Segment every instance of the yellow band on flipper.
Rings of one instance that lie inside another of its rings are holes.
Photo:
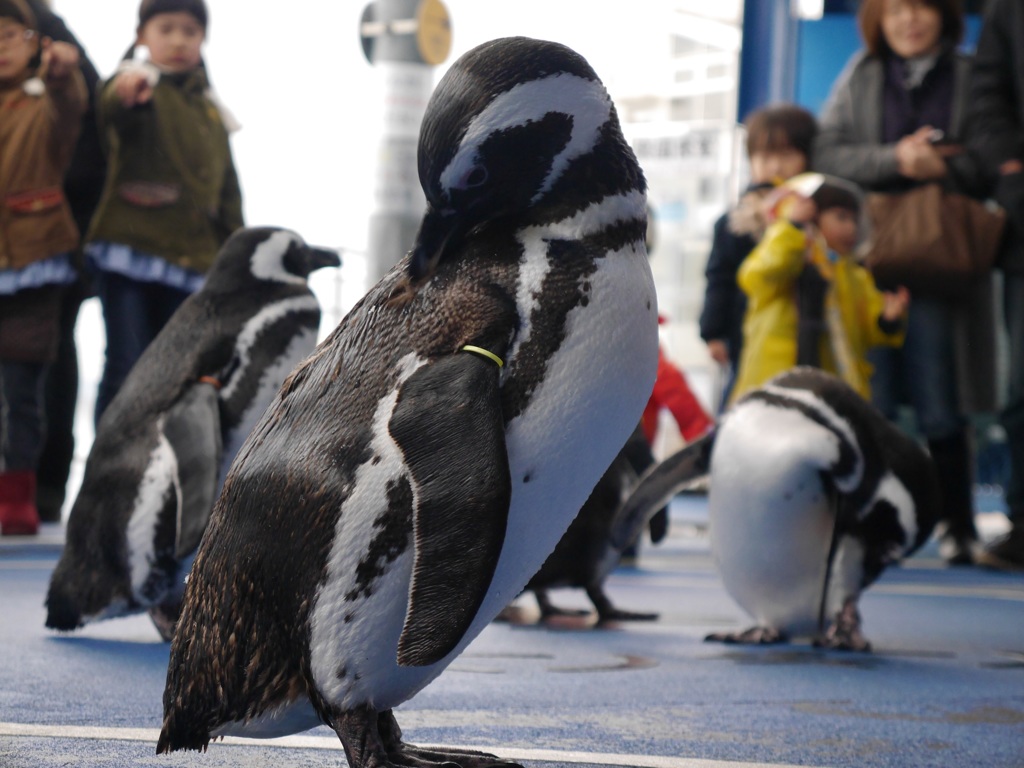
[[[479,355],[488,359],[497,364],[499,368],[503,368],[504,362],[500,357],[486,349],[472,345],[466,345],[461,348],[461,351],[465,351]]]

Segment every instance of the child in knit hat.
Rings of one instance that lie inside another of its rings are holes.
[[[211,93],[202,55],[208,24],[207,9],[202,0],[142,0],[135,43],[116,73],[101,88],[98,107],[99,120],[109,160],[108,174],[101,202],[90,226],[85,250],[95,271],[95,285],[102,305],[107,340],[106,359],[96,403],[96,421],[119,389],[138,357],[188,295],[199,288],[221,245],[233,231],[243,225],[241,193],[229,142],[229,133],[237,126]]]

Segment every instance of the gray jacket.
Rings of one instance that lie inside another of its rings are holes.
[[[894,143],[882,144],[884,89],[884,67],[882,59],[862,51],[853,56],[837,79],[819,118],[819,133],[813,149],[812,162],[814,170],[846,178],[857,183],[867,191],[884,188],[900,181]],[[995,293],[994,276],[981,277],[965,298],[953,305],[956,360],[961,407],[964,412],[990,412],[998,407]],[[954,93],[950,130],[954,142],[962,138],[967,112],[971,59],[958,52],[955,56]],[[949,160],[948,186],[967,194],[981,195],[986,188],[984,174],[973,156],[965,153]],[[911,301],[941,301],[924,296],[914,296]]]
[[[882,59],[862,51],[853,56],[837,79],[819,118],[819,133],[813,149],[812,161],[816,170],[849,179],[870,192],[900,181],[894,143],[882,144],[884,89],[884,64]],[[954,55],[954,97],[951,113],[950,138],[954,141],[962,140],[966,121],[972,59],[959,52]],[[985,178],[975,157],[965,153],[948,161],[952,189],[974,196],[983,196],[987,190]]]

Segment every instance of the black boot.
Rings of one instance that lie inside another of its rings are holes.
[[[978,537],[974,522],[972,457],[967,433],[963,431],[944,438],[928,440],[929,450],[938,471],[943,507],[941,519],[944,529],[940,543],[940,552],[949,565],[968,565],[974,562],[973,551],[977,544]]]

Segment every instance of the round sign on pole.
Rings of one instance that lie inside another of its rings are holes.
[[[365,7],[360,22],[360,39],[364,54],[371,65],[381,61],[405,61],[433,66],[443,63],[450,52],[452,37],[450,18],[442,0],[375,0]]]
[[[367,251],[367,277],[371,284],[380,279],[412,247],[426,203],[418,178],[417,152],[419,129],[433,86],[433,67],[443,62],[450,53],[452,37],[450,19],[442,0],[374,0],[364,9],[359,30],[363,52],[379,77],[378,102],[381,124],[368,133],[379,141],[373,189],[374,209],[369,218],[369,235]]]
[[[452,34],[450,18],[441,0],[421,0],[417,12],[417,43],[420,54],[424,62],[429,65],[438,65],[444,62],[451,50]]]

